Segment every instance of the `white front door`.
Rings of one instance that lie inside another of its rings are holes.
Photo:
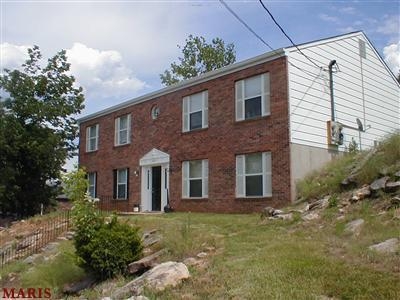
[[[169,155],[157,149],[153,149],[140,159],[141,173],[141,211],[164,211],[164,208],[167,204],[169,184]]]

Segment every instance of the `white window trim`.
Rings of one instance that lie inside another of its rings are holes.
[[[261,94],[258,96],[261,96],[261,117],[265,116],[270,115],[270,77],[269,73],[265,73],[258,75],[249,77],[235,82],[235,111],[236,121],[241,121],[245,120],[245,101],[252,98],[256,97],[254,96],[250,98],[245,98],[245,84],[246,80],[254,77],[261,76]]]
[[[188,132],[206,128],[208,128],[208,90],[205,90],[205,91],[187,96],[183,98],[182,113],[182,131],[184,132]],[[193,113],[199,112],[200,110],[202,113],[202,127],[197,129],[191,130],[190,127],[190,115]],[[199,95],[200,93],[201,95],[202,102],[201,109],[193,111],[190,111],[190,102],[193,96]]]
[[[129,177],[128,179],[128,169],[126,168],[123,169],[117,169],[116,176],[117,174],[116,187],[116,199],[119,200],[124,200],[128,199],[127,190]],[[118,197],[119,193],[120,185],[124,185],[125,186],[124,191],[125,196],[124,198],[120,198]],[[126,174],[125,173],[125,178],[126,178],[125,182],[121,182],[120,183],[119,172],[122,171],[124,170]]]
[[[239,155],[236,156],[236,198],[255,198],[272,197],[272,165],[271,152],[262,152],[262,173],[257,173],[249,174],[245,174],[246,166],[245,158],[247,154]],[[246,196],[246,176],[256,176],[258,175],[262,175],[263,193],[261,196]],[[269,192],[267,189],[270,185],[271,189]],[[271,167],[268,170],[268,164]]]
[[[118,118],[115,119],[115,140],[114,142],[115,146],[125,145],[130,144],[131,128],[131,115],[129,114],[118,117]],[[120,135],[121,131],[125,131],[125,129],[120,129],[121,118],[123,117],[127,117],[127,142],[125,143],[120,143]]]
[[[97,173],[95,172],[89,172],[88,175],[88,193],[90,193],[90,188],[93,187],[94,189],[94,195],[91,195],[91,197],[96,198],[97,196],[96,192],[97,178]],[[92,173],[94,180],[93,184],[90,184],[90,176]]]
[[[99,124],[95,124],[97,125],[88,126],[86,129],[86,152],[93,152],[98,150],[99,129]],[[90,129],[92,128],[95,127],[96,129],[96,133],[95,137],[91,137],[90,134]],[[95,141],[95,145],[94,149],[90,149],[90,141],[94,139]]]
[[[201,199],[208,198],[208,159],[203,159],[202,161],[201,159],[202,165],[202,177],[192,177],[194,178],[189,177],[190,171],[190,161],[186,161],[182,162],[182,198],[189,199]],[[202,181],[202,196],[200,197],[190,197],[190,181],[193,180],[198,180],[201,179]]]

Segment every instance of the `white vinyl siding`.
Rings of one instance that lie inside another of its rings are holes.
[[[255,153],[243,155],[236,155],[236,197],[240,198],[247,197],[272,197],[272,177],[271,152],[264,152],[262,153]]]
[[[335,112],[336,121],[357,128],[356,118],[360,119],[366,132],[361,132],[361,145],[363,149],[373,146],[375,140],[380,140],[388,134],[400,129],[400,88],[373,47],[362,33],[356,33],[318,43],[306,44],[301,48],[302,52],[313,60],[321,69],[314,66],[300,53],[293,47],[288,52],[288,57],[290,108],[290,138],[292,143],[327,149],[327,127],[326,123],[331,117],[331,111],[328,66],[332,59],[336,59],[338,67],[334,65],[333,81]],[[343,151],[353,139],[360,145],[359,134],[357,130],[343,128],[344,144],[338,148]]]
[[[183,99],[182,112],[182,117],[183,125],[182,123],[183,132],[186,132],[198,129],[207,128],[208,126],[208,90],[203,91],[203,92],[184,97]]]
[[[96,189],[97,181],[97,173],[95,172],[89,172],[88,175],[88,192],[91,197],[94,198],[97,196],[96,193],[97,187]]]
[[[193,161],[184,161],[182,164],[182,198],[208,198],[208,160],[195,160]]]
[[[115,146],[123,145],[128,144],[130,143],[131,127],[131,116],[132,115],[129,114],[122,116],[115,119]]]
[[[86,152],[90,152],[98,150],[98,146],[99,130],[99,126],[97,123],[96,125],[90,126],[86,128]]]
[[[236,117],[236,121],[238,121],[255,118],[263,116],[266,116],[270,114],[270,77],[269,73],[266,73],[247,78],[236,82],[235,85],[235,99]]]

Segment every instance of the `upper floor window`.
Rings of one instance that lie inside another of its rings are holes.
[[[119,199],[123,200],[124,199],[128,199],[129,190],[128,185],[129,187],[129,168],[126,168],[122,169],[118,169],[114,170],[114,175],[113,198],[115,199]]]
[[[183,98],[183,132],[185,132],[208,127],[208,92],[206,89],[205,91],[192,95]]]
[[[98,150],[98,144],[99,130],[99,126],[97,123],[96,125],[90,126],[86,128],[86,151],[89,152]]]
[[[236,155],[236,197],[268,197],[272,196],[272,183],[271,152],[265,152],[261,153],[255,153],[243,155]]]
[[[266,73],[251,77],[235,82],[236,114],[236,121],[238,121],[250,119],[268,115],[270,114],[270,78],[269,73]]]
[[[97,173],[95,172],[89,172],[88,175],[88,192],[91,197],[94,198],[97,196]]]
[[[208,197],[208,160],[196,160],[192,161],[184,161],[182,164],[182,177],[183,181],[182,194],[183,198],[204,198]]]
[[[129,144],[130,142],[130,134],[131,122],[131,118],[130,113],[126,115],[122,116],[115,119],[115,146]]]

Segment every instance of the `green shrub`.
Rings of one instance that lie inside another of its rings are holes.
[[[141,256],[143,247],[138,232],[139,227],[133,228],[128,224],[118,222],[116,217],[114,216],[111,222],[102,226],[101,227],[90,240],[88,244],[81,247],[82,254],[85,258],[85,264],[89,269],[102,278],[108,278],[116,275],[125,273],[128,264],[139,259]]]

